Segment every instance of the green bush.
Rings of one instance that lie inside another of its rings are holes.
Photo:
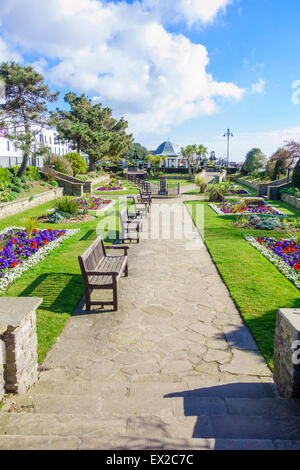
[[[68,196],[61,196],[63,197],[57,198],[54,202],[54,209],[57,211],[62,212],[73,215],[77,215],[78,213],[78,205],[77,201]]]
[[[26,191],[30,190],[30,186],[27,184],[23,184],[22,187],[22,189]]]
[[[13,192],[20,193],[21,191],[21,190],[20,186],[14,185],[13,185],[11,189],[12,189]]]
[[[49,184],[53,187],[56,188],[54,187],[58,187],[58,182],[56,180],[52,180],[48,182],[50,183]]]
[[[21,180],[23,183],[28,183],[30,180],[28,176],[24,175]]]
[[[67,160],[71,162],[74,175],[83,174],[87,172],[87,167],[86,163],[84,159],[79,153],[75,152],[72,152],[67,154],[66,153],[65,157]]]
[[[65,158],[60,156],[52,155],[50,161],[50,165],[57,171],[64,174],[71,176],[73,176],[73,170],[71,162]]]
[[[18,177],[13,177],[12,182],[15,184],[13,185],[20,186],[21,182],[21,179]]]
[[[17,192],[11,191],[8,197],[9,200],[11,201],[15,200],[19,196]]]
[[[299,159],[294,170],[292,180],[292,186],[294,186],[296,188],[300,189],[300,161]]]
[[[11,174],[9,170],[10,169],[4,168],[0,168],[0,182],[3,183],[10,183],[11,179]]]
[[[38,169],[38,168],[30,166],[26,168],[25,176],[26,175],[29,179],[31,181],[36,181],[40,179],[40,175]]]
[[[16,177],[20,167],[18,166],[14,166],[9,168],[9,172],[11,173],[12,177]]]

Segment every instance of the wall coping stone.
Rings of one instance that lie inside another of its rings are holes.
[[[39,307],[43,301],[43,298],[31,297],[19,297],[15,298],[11,297],[0,297],[0,334],[4,333],[9,329],[15,329],[22,323],[23,319],[29,315]]]
[[[300,309],[280,309],[279,313],[282,317],[283,315],[287,321],[294,330],[300,332]]]

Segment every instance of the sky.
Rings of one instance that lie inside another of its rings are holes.
[[[253,147],[260,147],[268,157],[288,139],[300,140],[300,71],[299,62],[300,38],[299,30],[300,16],[300,3],[296,0],[175,0],[46,0],[0,0],[0,61],[14,60],[23,65],[30,64],[42,73],[51,90],[61,92],[57,107],[65,107],[64,96],[68,90],[86,94],[93,100],[111,108],[115,117],[125,116],[136,141],[154,151],[162,141],[169,139],[178,145],[203,144],[220,157],[225,157],[226,151],[225,133],[228,127],[235,134],[231,141],[231,160],[243,161],[247,152]]]

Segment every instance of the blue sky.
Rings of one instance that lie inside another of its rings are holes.
[[[240,162],[251,147],[258,146],[269,156],[287,139],[300,140],[300,104],[293,103],[292,83],[300,78],[298,59],[300,40],[299,30],[300,16],[300,4],[295,0],[213,0],[145,0],[124,2],[84,0],[47,0],[45,4],[35,0],[0,0],[0,60],[16,60],[22,63],[29,63],[41,71],[50,87],[61,92],[58,106],[64,106],[63,95],[68,90],[87,93],[93,99],[111,107],[116,116],[124,115],[128,119],[130,130],[141,143],[152,149],[168,138],[180,145],[203,143],[223,157],[226,151],[226,143],[223,135],[228,126],[234,133],[231,150],[231,158]]]

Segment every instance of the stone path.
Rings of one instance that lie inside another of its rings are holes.
[[[38,382],[28,396],[10,399],[0,414],[0,449],[251,449],[300,449],[300,407],[296,401],[281,399],[278,395],[269,370],[250,333],[246,327],[198,234],[192,237],[188,227],[182,239],[161,240],[143,240],[140,245],[130,245],[130,277],[121,281],[119,291],[119,312],[87,314],[79,307],[46,359]],[[177,236],[178,228],[174,223],[170,234]],[[165,207],[173,203],[179,200],[168,200]],[[186,210],[182,204],[181,209],[186,216]],[[16,414],[8,410],[20,410]]]

